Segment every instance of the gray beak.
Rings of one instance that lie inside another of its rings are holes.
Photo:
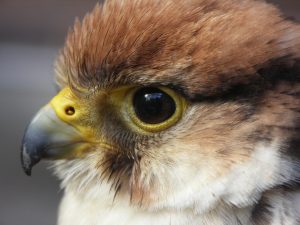
[[[58,159],[67,157],[72,156],[72,151],[79,147],[76,145],[81,145],[84,143],[79,133],[75,128],[59,119],[53,109],[50,105],[46,105],[37,113],[28,126],[24,135],[21,150],[21,160],[22,166],[24,170],[27,175],[31,175],[31,171],[33,166],[38,163],[42,159]]]

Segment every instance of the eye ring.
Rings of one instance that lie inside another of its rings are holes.
[[[130,120],[134,123],[134,125],[143,130],[147,132],[158,132],[166,129],[172,126],[177,122],[178,122],[182,115],[186,107],[186,102],[184,98],[171,89],[164,87],[152,87],[146,86],[148,87],[141,87],[135,88],[131,91],[129,93],[127,97],[127,104],[126,110]],[[156,123],[148,123],[144,121],[141,120],[137,114],[136,110],[134,106],[134,99],[137,93],[138,94],[141,90],[149,88],[150,89],[156,89],[167,95],[174,103],[174,112],[169,116],[164,118],[164,120],[160,122]]]

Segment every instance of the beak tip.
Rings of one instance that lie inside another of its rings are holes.
[[[24,171],[27,176],[31,176],[31,170],[32,172],[31,168],[27,168],[23,167],[23,169]]]
[[[21,157],[21,162],[23,170],[24,171],[26,175],[31,176],[32,168],[37,162],[31,159],[33,158],[27,153],[25,145],[22,146]]]
[[[24,162],[23,158],[22,156],[22,160],[20,161],[22,161],[22,165],[23,171],[24,171],[26,175],[31,176],[32,167],[33,166],[29,164]]]

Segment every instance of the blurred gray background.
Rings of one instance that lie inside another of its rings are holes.
[[[0,225],[56,225],[57,209],[62,193],[59,189],[59,184],[55,177],[51,176],[51,172],[46,170],[46,163],[41,163],[34,169],[32,178],[25,176],[20,165],[20,144],[25,127],[35,112],[55,94],[55,90],[52,79],[53,73],[52,63],[59,49],[63,44],[65,35],[69,27],[73,22],[75,17],[82,18],[87,11],[91,10],[97,1],[93,0],[0,0],[0,142],[1,146],[0,155]],[[287,15],[300,21],[300,0],[269,0],[280,6]]]

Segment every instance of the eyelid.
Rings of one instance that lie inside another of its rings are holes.
[[[107,98],[106,99],[113,108],[116,114],[124,124],[127,127],[134,132],[143,134],[144,135],[151,135],[155,133],[163,131],[171,127],[177,123],[181,119],[185,112],[188,105],[188,100],[179,93],[177,91],[165,86],[152,86],[154,85],[144,86],[129,85],[127,86],[123,86],[109,90],[106,90],[107,94]],[[157,88],[169,95],[176,103],[176,109],[174,114],[164,122],[156,124],[148,124],[141,121],[137,116],[133,107],[133,97],[136,92],[142,88],[148,88],[150,87]]]
[[[174,114],[171,117],[164,121],[160,123],[156,124],[148,124],[142,121],[137,117],[134,109],[132,104],[134,95],[141,87],[136,87],[134,90],[129,92],[126,100],[125,101],[126,108],[125,109],[127,116],[127,121],[129,120],[135,127],[136,130],[137,128],[140,132],[147,133],[154,133],[159,132],[165,130],[174,125],[180,120],[183,114],[186,109],[187,103],[185,99],[174,91],[168,88],[164,87],[154,87],[163,91],[169,95],[174,101],[176,105],[176,109]]]

